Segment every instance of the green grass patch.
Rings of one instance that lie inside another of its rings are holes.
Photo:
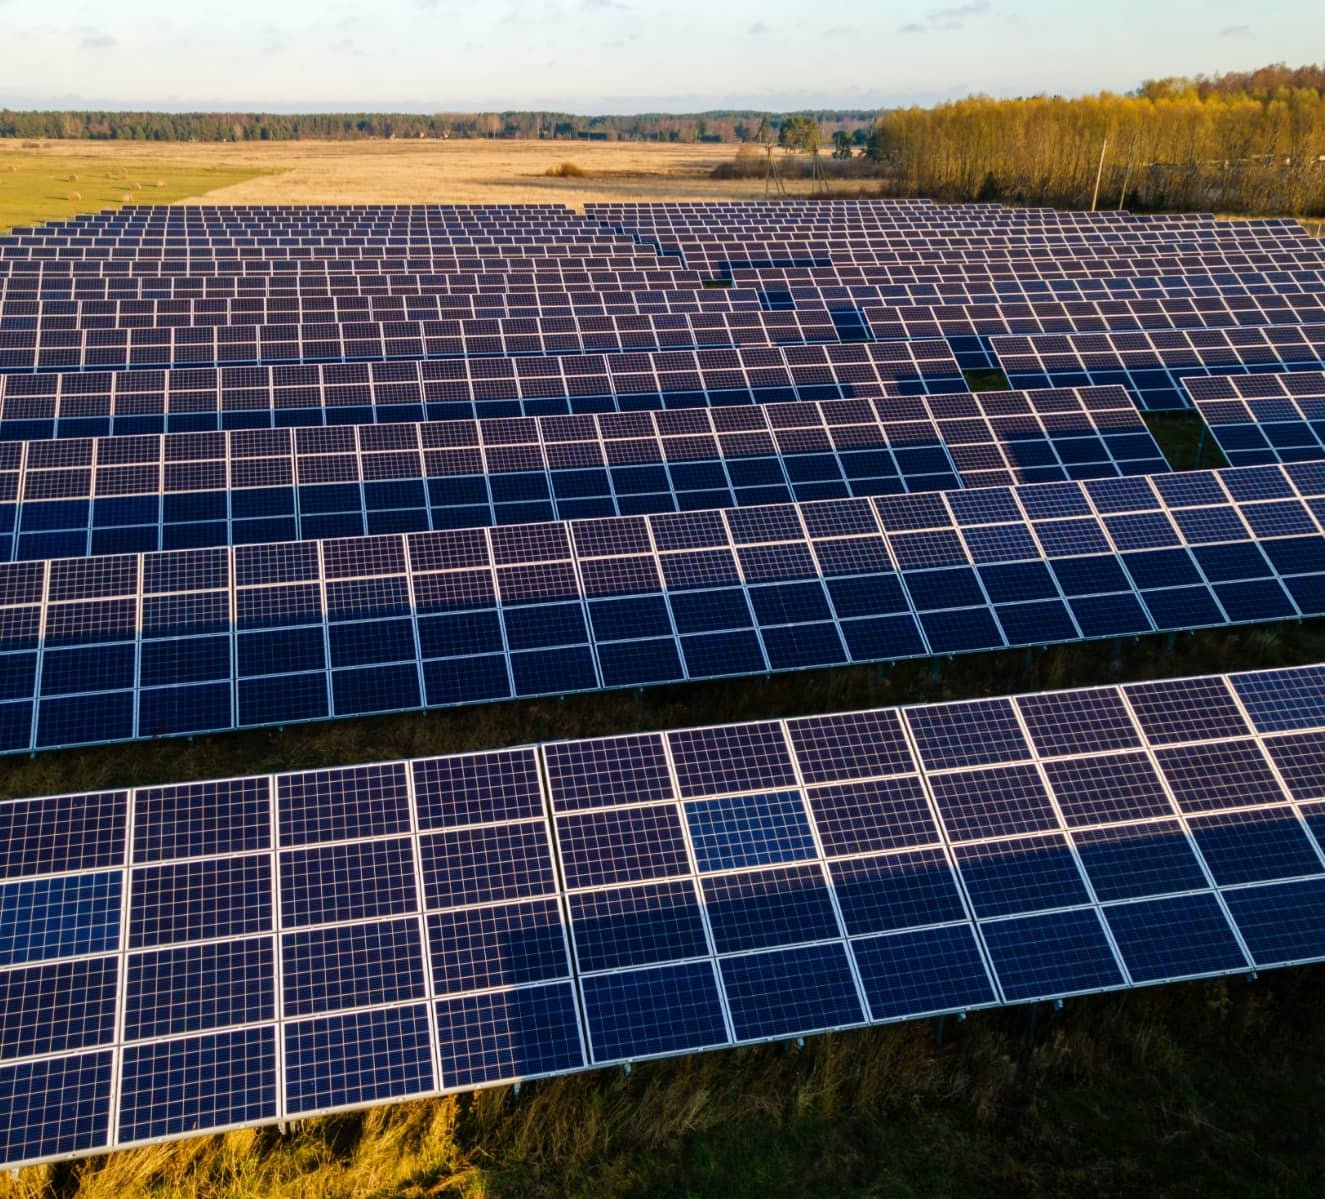
[[[1215,469],[1225,468],[1229,464],[1198,412],[1192,411],[1144,413],[1143,418],[1170,465],[1178,470]]]
[[[37,150],[0,154],[0,231],[120,206],[130,194],[138,204],[171,203],[271,173],[257,170],[206,166],[163,158],[112,158],[102,155],[54,155]]]
[[[1011,389],[1007,376],[1000,370],[994,369],[987,370],[966,370],[962,372],[971,392],[1004,391]]]

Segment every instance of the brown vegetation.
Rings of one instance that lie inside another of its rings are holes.
[[[871,153],[886,169],[887,193],[949,200],[990,200],[1071,208],[1090,206],[1103,149],[1104,161],[1099,207],[1263,213],[1325,214],[1325,94],[1310,88],[1277,91],[1260,98],[1240,92],[1201,91],[1193,84],[1185,90],[1127,97],[1106,94],[1078,99],[1047,97],[1003,101],[975,98],[928,109],[914,108],[882,114],[871,143]]]

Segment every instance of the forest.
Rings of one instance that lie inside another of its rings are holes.
[[[942,201],[989,201],[1068,208],[1091,207],[1098,187],[1098,207],[1143,210],[1212,210],[1223,213],[1325,215],[1325,93],[1320,86],[1281,86],[1269,89],[1226,90],[1191,80],[1152,83],[1130,96],[1104,94],[1076,99],[1051,96],[1007,101],[976,97],[927,109],[901,109],[879,115],[867,152],[881,170],[885,194],[928,196]]]

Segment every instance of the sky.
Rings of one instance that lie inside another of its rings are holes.
[[[5,64],[0,72],[0,106],[15,108],[100,108],[402,111],[421,112],[535,108],[586,113],[678,112],[728,108],[784,110],[813,107],[874,108],[986,93],[997,96],[1130,89],[1148,77],[1244,69],[1280,60],[1299,66],[1325,47],[1325,5],[1316,0],[979,0],[761,0],[218,0],[0,0]]]

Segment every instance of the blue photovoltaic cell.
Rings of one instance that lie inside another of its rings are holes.
[[[599,741],[550,745],[545,750],[550,795],[556,810],[565,811],[620,803],[626,800],[637,802],[666,800],[674,798],[663,742],[659,736],[643,736]]]
[[[125,1047],[120,1086],[120,1138],[125,1141],[148,1140],[207,1129],[250,1125],[274,1119],[278,1113],[276,1093],[276,1039],[274,1026],[259,1026],[166,1042]]]
[[[282,853],[280,871],[280,903],[282,928],[405,914],[418,910],[411,848],[408,839],[320,847]]]
[[[348,840],[403,833],[409,831],[409,808],[405,766],[401,762],[385,765],[281,776],[278,786],[279,839],[284,847],[314,844],[326,840]]]
[[[1325,726],[1325,667],[1312,666],[1280,671],[1271,671],[1235,676],[1232,684],[1258,731],[1268,733]]]
[[[1325,865],[1292,807],[1221,813],[1192,818],[1189,823],[1193,837],[1217,885],[1226,886],[1325,873]]]
[[[691,797],[794,785],[795,774],[780,727],[770,723],[673,732],[668,737],[682,796]]]
[[[1105,917],[1129,973],[1137,984],[1236,971],[1248,963],[1213,892],[1122,904],[1105,909]]]
[[[686,805],[686,814],[698,869],[707,872],[793,861],[814,856],[815,848],[804,806],[798,791],[694,801]]]
[[[1065,838],[1058,836],[1035,836],[1013,841],[990,842],[956,847],[953,854],[977,918],[985,918],[1089,903],[1089,897]]]
[[[270,937],[167,948],[129,956],[124,999],[125,1037],[132,1040],[197,1032],[222,1027],[275,1019],[275,951]]]
[[[117,987],[117,961],[112,957],[74,960],[0,972],[0,1060],[88,1049],[111,1043],[114,1034]]]
[[[966,919],[966,912],[951,867],[943,850],[936,848],[850,859],[831,863],[830,870],[846,930],[852,936]]]
[[[285,1025],[285,1069],[287,1109],[292,1112],[309,1113],[335,1107],[405,1098],[435,1089],[427,1015],[422,1005],[322,1017]]]
[[[1257,966],[1266,967],[1319,958],[1325,954],[1325,879],[1311,879],[1297,882],[1282,883],[1227,890],[1223,894],[1232,916],[1248,947]]]
[[[1206,888],[1208,882],[1183,827],[1175,821],[1160,821],[1144,824],[1084,829],[1074,834],[1072,839],[1085,872],[1099,900],[1104,902]]]
[[[826,855],[831,856],[933,843],[939,839],[939,832],[920,780],[913,776],[811,788],[807,792],[810,809]]]
[[[1144,752],[1091,759],[1072,759],[1046,762],[1043,768],[1068,828],[1173,814],[1173,808],[1158,773]]]
[[[136,790],[134,800],[134,861],[149,862],[271,848],[270,785],[265,777]]]
[[[472,1087],[581,1069],[586,1065],[579,1033],[573,984],[566,982],[440,1000],[435,1007],[443,1086],[450,1087]]]
[[[457,829],[421,837],[420,846],[426,903],[429,909],[444,908],[545,895],[555,891],[555,876],[544,823],[526,822],[517,824]]]
[[[26,880],[0,886],[0,967],[49,959],[115,951],[119,946],[122,875],[115,873],[94,874]]]
[[[412,764],[415,795],[421,829],[434,829],[494,821],[538,817],[542,816],[542,799],[535,752],[529,749],[421,760]]]
[[[853,941],[852,947],[873,1021],[884,1021],[940,1012],[960,1011],[998,1002],[972,929],[963,923]]]
[[[1116,691],[1109,689],[1028,696],[1018,698],[1017,703],[1038,753],[1047,757],[1069,754],[1082,754],[1137,747],[1140,741],[1126,708]]]
[[[1218,678],[1129,685],[1123,690],[1145,735],[1153,744],[1160,745],[1188,741],[1211,740],[1244,735],[1249,731],[1225,683]]]
[[[1155,756],[1179,807],[1186,812],[1198,812],[1223,808],[1282,802],[1285,796],[1264,755],[1254,741],[1244,740],[1212,744],[1198,744],[1157,750]]]
[[[1313,734],[1290,734],[1266,739],[1265,743],[1270,756],[1294,799],[1302,801],[1325,796],[1325,747],[1318,736]]]
[[[840,934],[826,882],[818,865],[812,865],[709,877],[702,881],[705,911],[708,917],[716,951],[722,954],[835,938]]]
[[[843,943],[834,943],[739,956],[721,960],[720,967],[737,1041],[790,1036],[818,1029],[846,1026],[862,1022],[864,1017]]]
[[[266,931],[272,927],[271,896],[271,856],[254,854],[230,858],[199,860],[150,866],[134,870],[130,900],[129,947],[140,948]]]
[[[890,712],[852,714],[790,721],[787,727],[800,766],[801,776],[807,784],[909,773],[915,769],[897,714]]]
[[[905,716],[925,767],[932,770],[1020,760],[1030,757],[1010,700],[992,700],[967,703],[906,709]]]
[[[417,919],[408,918],[392,921],[286,933],[281,940],[283,1015],[297,1017],[346,1008],[401,1003],[423,997],[425,986],[422,947]]]
[[[949,835],[954,842],[1058,828],[1058,820],[1036,768],[1028,764],[930,776],[930,784],[936,805]]]
[[[439,994],[527,984],[568,976],[569,970],[560,907],[554,899],[546,899],[493,907],[459,909],[429,915],[428,936],[435,990]]]
[[[623,882],[636,882],[691,873],[680,817],[672,805],[653,805],[641,808],[609,809],[558,817],[556,827],[565,884],[568,888],[594,887]]]
[[[25,875],[95,870],[121,865],[124,861],[125,827],[127,816],[127,793],[120,791],[36,800],[17,800],[0,804],[0,878],[17,878]]]
[[[979,927],[1005,999],[1011,1003],[1034,998],[1049,998],[1116,987],[1125,983],[1096,913],[1088,908],[986,922]]]
[[[587,973],[703,956],[708,952],[703,918],[693,884],[688,880],[569,895],[571,925],[580,970]]]
[[[594,1062],[600,1063],[697,1050],[729,1043],[712,963],[705,961],[585,977],[581,982],[586,1024]]]
[[[5,1161],[14,1163],[56,1157],[104,1147],[108,1144],[112,1064],[112,1053],[106,1050],[67,1057],[48,1059],[0,1067],[0,1153]]]

